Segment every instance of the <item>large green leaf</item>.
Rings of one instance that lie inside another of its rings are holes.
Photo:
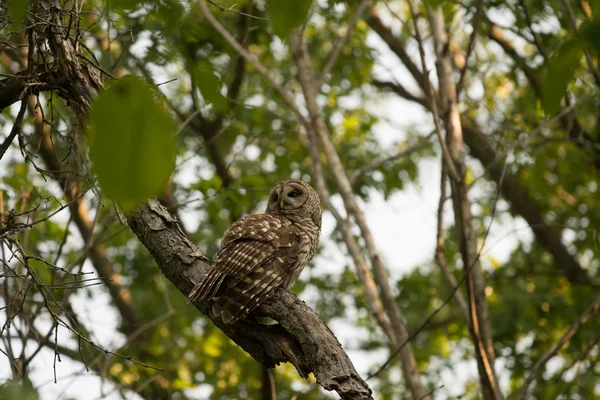
[[[115,83],[98,97],[91,109],[90,156],[100,185],[107,196],[119,202],[124,209],[129,209],[148,197],[158,194],[166,184],[173,170],[176,144],[173,135],[175,128],[172,117],[150,88],[135,77],[127,77]]]
[[[572,80],[580,62],[583,52],[582,42],[578,40],[570,40],[563,43],[556,54],[550,60],[542,81],[542,90],[541,103],[545,112],[549,114],[554,114],[560,110],[560,102],[566,91],[568,84]]]
[[[306,19],[312,3],[312,0],[266,0],[268,13],[275,31],[280,38],[285,39],[290,35],[292,31],[300,26]]]

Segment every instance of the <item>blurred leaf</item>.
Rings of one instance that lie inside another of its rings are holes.
[[[146,0],[112,0],[111,3],[112,7],[119,9],[134,10],[134,11],[139,8],[142,3],[147,3],[150,1]]]
[[[600,19],[595,21],[587,21],[582,24],[579,31],[580,35],[595,48],[596,52],[600,55]]]
[[[438,7],[445,3],[448,0],[424,0],[424,3],[428,6],[434,8]]]
[[[588,3],[592,11],[592,19],[595,20],[600,20],[600,1],[596,0],[588,0]]]
[[[9,16],[12,24],[19,25],[23,25],[26,14],[28,8],[31,3],[31,0],[9,0],[5,6]]]
[[[560,101],[565,94],[568,84],[573,78],[581,59],[583,53],[583,49],[581,41],[575,40],[570,40],[563,43],[556,54],[552,58],[549,63],[542,80],[542,90],[541,103],[545,112],[549,114],[554,114],[558,112],[560,108]]]
[[[10,399],[31,400],[35,400],[39,399],[39,394],[33,386],[31,381],[27,379],[23,384],[20,383],[14,380],[8,380],[7,382],[0,386],[0,399]]]
[[[134,77],[125,77],[100,94],[90,110],[90,155],[98,180],[106,195],[119,202],[122,207],[129,209],[148,197],[158,194],[167,183],[173,170],[176,145],[173,135],[175,127],[171,116],[150,88]]]
[[[213,105],[217,113],[222,113],[226,111],[227,107],[227,101],[220,91],[222,84],[220,79],[214,72],[210,63],[206,62],[201,64],[196,69],[194,76],[195,76],[196,83],[205,101]]]
[[[266,0],[268,13],[273,27],[278,36],[284,40],[290,35],[292,31],[300,26],[306,19],[312,3],[312,0]]]

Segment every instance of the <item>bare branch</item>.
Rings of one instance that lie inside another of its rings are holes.
[[[446,165],[449,176],[456,182],[462,181],[462,179],[453,161],[453,155],[451,154],[447,144],[442,135],[442,131],[438,109],[437,101],[432,101],[430,105],[435,127],[435,131],[437,135],[443,155],[443,161]],[[415,37],[418,44],[422,70],[426,72],[423,76],[423,88],[425,93],[429,98],[434,99],[436,98],[435,93],[428,76],[426,63],[424,46],[418,24],[418,11],[414,2],[414,0],[409,0],[408,2],[411,12],[415,33]]]

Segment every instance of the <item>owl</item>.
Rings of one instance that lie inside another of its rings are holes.
[[[229,324],[245,317],[254,310],[280,287],[291,288],[304,268],[314,255],[318,245],[321,227],[322,213],[318,194],[309,184],[300,180],[285,180],[277,183],[270,193],[265,213],[245,216],[231,225],[226,231],[219,250],[214,257],[213,264],[189,294],[189,298],[192,302],[214,299],[211,308],[212,316],[220,316],[225,324]]]

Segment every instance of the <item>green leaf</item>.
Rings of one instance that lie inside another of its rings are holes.
[[[111,3],[112,7],[119,9],[135,10],[139,8],[142,3],[146,3],[149,1],[145,0],[112,0]]]
[[[158,194],[167,183],[174,167],[176,144],[173,134],[175,129],[172,117],[151,89],[137,78],[125,77],[100,94],[92,107],[90,114],[90,157],[100,185],[107,196],[117,201],[126,210],[131,208],[148,197]]]
[[[227,109],[227,102],[225,97],[220,92],[222,85],[220,78],[216,76],[210,63],[206,62],[200,64],[196,69],[194,74],[196,83],[205,101],[213,105],[217,113],[224,113]]]
[[[301,26],[306,19],[312,3],[312,0],[266,0],[267,10],[273,27],[277,35],[284,40],[290,35],[292,31]]]
[[[424,3],[428,6],[434,8],[438,7],[445,3],[448,0],[424,0]]]
[[[8,12],[10,19],[12,24],[23,25],[26,14],[28,8],[31,3],[31,0],[9,0],[5,7]]]
[[[28,378],[22,384],[15,380],[9,380],[5,383],[0,386],[0,399],[14,399],[31,400],[35,400],[39,399],[39,395],[37,391],[33,386],[32,382]]]
[[[589,0],[588,2],[592,11],[592,19],[595,20],[600,20],[600,1],[596,0]]]
[[[583,38],[590,44],[595,48],[596,52],[600,55],[600,19],[595,21],[587,21],[582,24],[580,28],[579,32],[582,38]]]
[[[560,110],[560,101],[566,92],[568,84],[572,79],[579,65],[583,52],[582,42],[578,40],[570,40],[563,43],[556,54],[552,57],[543,76],[542,83],[542,88],[541,105],[545,112],[549,114],[554,114]]]

